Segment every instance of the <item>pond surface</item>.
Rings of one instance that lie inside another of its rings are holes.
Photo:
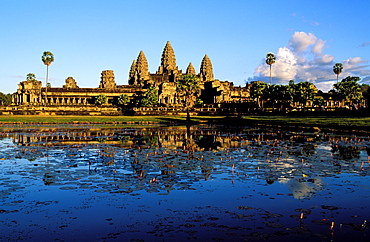
[[[370,137],[319,133],[309,133],[216,126],[171,127],[149,126],[122,127],[90,125],[2,125],[0,129],[0,241],[233,241],[369,241],[370,202]]]

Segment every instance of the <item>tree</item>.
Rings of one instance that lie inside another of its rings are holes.
[[[257,100],[258,109],[259,108],[263,108],[263,101],[260,100],[265,96],[266,90],[268,88],[268,84],[264,82],[260,81],[255,81],[257,82],[252,82],[251,85],[250,93],[251,97]]]
[[[323,98],[321,97],[316,97],[315,99],[314,97],[313,104],[316,106],[322,107],[320,106],[324,105],[325,102]]]
[[[286,93],[285,97],[287,102],[292,106],[291,104],[294,100],[296,89],[296,83],[295,85],[294,80],[290,80],[289,83],[286,88]]]
[[[362,94],[365,99],[367,99],[367,100],[369,104],[370,94],[370,85],[368,84],[362,84],[361,86]]]
[[[130,98],[127,94],[123,94],[119,96],[117,101],[119,105],[125,105],[129,103],[130,102]]]
[[[11,94],[5,94],[1,92],[0,93],[0,105],[2,105],[7,106],[11,104]]]
[[[100,106],[107,103],[107,98],[106,96],[101,94],[102,95],[98,95],[95,99],[95,103],[96,105],[100,105]]]
[[[48,69],[52,62],[54,62],[54,56],[50,51],[46,51],[44,52],[43,53],[42,58],[42,62],[46,65],[47,69],[46,74],[46,82],[45,87],[46,85],[45,94],[46,99],[47,97],[48,80]]]
[[[158,90],[156,87],[149,87],[145,93],[144,92],[144,97],[141,99],[140,104],[141,107],[151,107],[158,104],[159,101]]]
[[[295,92],[294,96],[295,101],[296,101],[302,104],[303,107],[305,107],[308,100],[313,100],[315,95],[316,92],[317,94],[317,90],[313,83],[307,82],[307,81],[305,82],[301,82],[297,84],[295,84]]]
[[[26,76],[26,81],[36,81],[36,77],[34,73],[28,73]]]
[[[273,53],[269,52],[266,56],[266,65],[267,63],[270,67],[270,86],[272,83],[272,75],[271,68],[272,64],[274,64],[276,59],[275,55]]]
[[[200,91],[200,87],[198,83],[198,77],[195,75],[183,75],[181,79],[179,79],[176,83],[176,91],[181,98],[182,96],[182,100],[184,103],[186,108],[187,116],[186,120],[189,124],[190,120],[190,107],[194,106],[194,104]]]
[[[358,77],[348,76],[340,82],[333,85],[340,99],[347,101],[350,101],[351,105],[353,103],[358,103],[363,97],[361,87],[362,86],[358,83],[361,79]]]
[[[337,76],[337,84],[338,82],[339,74],[342,72],[343,68],[342,64],[340,63],[336,63],[333,67],[333,71]]]
[[[269,85],[268,90],[269,91],[265,92],[266,97],[268,97],[271,102],[273,107],[273,110],[274,112],[275,104],[280,104],[280,106],[279,110],[282,111],[284,106],[284,104],[290,103],[292,101],[292,97],[290,93],[289,92],[289,86],[287,85],[276,85],[272,84],[274,85]]]

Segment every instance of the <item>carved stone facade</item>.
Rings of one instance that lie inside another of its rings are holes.
[[[196,75],[196,72],[194,67],[192,63],[190,62],[186,70],[186,75]]]
[[[77,84],[74,78],[72,77],[68,77],[65,81],[66,84],[62,87],[66,89],[79,88],[77,85]]]
[[[116,87],[115,79],[114,75],[114,71],[110,70],[104,70],[106,71],[102,71],[101,76],[101,81],[99,87],[100,88],[111,89],[115,89]]]
[[[41,96],[41,92],[42,82],[40,81],[35,80],[31,80],[29,81],[25,81],[18,84],[18,89],[16,93],[12,95],[12,103],[27,105],[37,105],[42,102],[40,101],[42,100]]]
[[[208,54],[206,54],[203,59],[201,63],[200,74],[200,79],[204,82],[212,81],[214,80],[212,64],[209,58]]]

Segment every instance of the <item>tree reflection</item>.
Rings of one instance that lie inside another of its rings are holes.
[[[336,154],[343,158],[344,159],[349,160],[354,159],[358,159],[360,156],[360,149],[358,146],[348,145],[333,145],[332,148],[332,153]]]

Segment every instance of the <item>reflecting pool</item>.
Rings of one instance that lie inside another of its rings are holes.
[[[0,129],[0,241],[199,241],[349,241],[369,241],[370,199],[370,140],[369,136],[296,132],[238,127],[201,125],[188,127],[176,126],[113,126],[76,124],[72,125],[2,125]]]

